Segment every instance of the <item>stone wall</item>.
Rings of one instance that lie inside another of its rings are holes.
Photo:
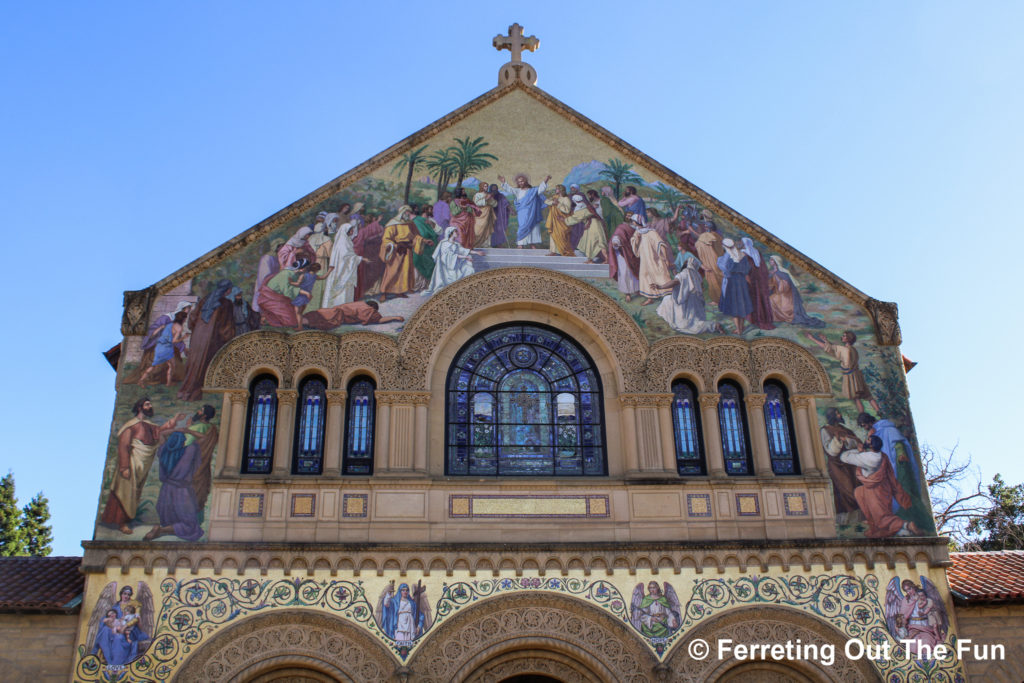
[[[76,658],[72,656],[76,639],[79,614],[0,614],[0,670],[3,680],[44,682],[49,681],[68,681],[73,663]]]
[[[969,655],[965,657],[965,667],[970,679],[992,683],[1024,680],[1024,605],[1006,605],[957,607],[955,611],[958,628],[958,634],[961,639],[970,639],[979,656],[983,656],[983,647],[987,645],[990,659],[985,660]],[[1005,656],[993,657],[991,645],[1002,644],[1005,648]]]

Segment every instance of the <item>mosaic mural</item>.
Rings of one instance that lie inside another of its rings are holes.
[[[144,337],[126,347],[97,520],[96,539],[201,540],[205,534],[211,475],[218,435],[217,397],[203,396],[203,377],[216,352],[235,337],[256,329],[349,331],[369,329],[396,336],[422,303],[450,284],[483,270],[525,264],[557,270],[583,279],[619,303],[651,341],[674,335],[786,338],[813,352],[831,376],[834,398],[819,402],[820,434],[834,488],[839,536],[888,537],[934,535],[898,347],[877,345],[869,313],[804,267],[732,224],[718,207],[703,203],[524,94],[514,92],[374,170],[156,298]],[[518,135],[524,116],[536,126],[529,136]]]
[[[923,593],[913,579],[893,576],[884,598],[876,575],[819,574],[778,576],[752,575],[716,578],[678,577],[670,581],[650,580],[636,585],[629,600],[625,596],[631,589],[628,577],[597,579],[581,576],[422,579],[397,586],[385,578],[352,579],[191,577],[186,579],[166,578],[157,586],[159,605],[155,620],[141,622],[150,634],[123,620],[131,608],[116,609],[132,602],[130,585],[122,588],[123,599],[111,607],[109,601],[116,598],[116,582],[109,585],[96,605],[108,613],[98,628],[91,623],[84,643],[78,647],[75,675],[78,681],[168,680],[187,657],[222,628],[245,617],[281,608],[304,608],[329,612],[363,629],[386,645],[397,661],[408,662],[433,630],[464,608],[500,596],[526,592],[543,592],[565,595],[594,605],[633,629],[659,659],[666,662],[676,644],[685,640],[695,627],[728,610],[757,605],[774,605],[797,609],[831,625],[844,636],[877,649],[869,658],[887,683],[934,681],[953,683],[963,681],[962,666],[955,658],[927,659],[906,651],[900,640],[914,640],[932,647],[943,642],[955,650],[956,637],[949,633],[944,604],[927,577],[920,577]],[[122,643],[111,647],[111,634]]]

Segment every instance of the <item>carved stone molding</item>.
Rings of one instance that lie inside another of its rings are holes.
[[[378,403],[382,405],[426,405],[430,402],[431,392],[399,391],[381,391],[379,390],[375,392],[375,397]]]
[[[554,652],[539,650],[521,650],[489,661],[468,676],[466,680],[473,683],[498,683],[520,676],[546,676],[567,683],[601,683],[601,679],[588,670],[583,669],[579,662]]]
[[[644,382],[647,392],[666,391],[676,376],[688,376],[700,379],[701,391],[714,392],[718,381],[725,374],[740,376],[748,387],[758,392],[767,377],[774,375],[785,377],[793,392],[820,395],[831,395],[831,387],[825,370],[812,354],[798,345],[785,339],[763,338],[749,342],[729,337],[722,337],[706,340],[687,337],[675,337],[656,341],[651,347],[645,363]]]
[[[399,664],[379,643],[359,628],[324,613],[300,610],[282,610],[245,618],[237,624],[219,631],[186,660],[175,676],[176,681],[199,682],[233,680],[250,680],[275,669],[308,670],[342,681],[377,683],[391,678]]]
[[[124,292],[121,331],[123,335],[146,335],[151,307],[157,292],[155,286],[142,290]]]
[[[668,406],[673,398],[673,394],[620,394],[619,399],[621,405],[634,407],[649,406],[657,407],[664,406]]]
[[[241,574],[240,568],[279,566],[288,574],[307,571],[309,567],[327,567],[331,572],[376,573],[388,565],[404,572],[423,568],[426,573],[447,573],[464,566],[473,575],[493,576],[495,567],[507,567],[518,572],[531,567],[540,567],[540,574],[561,575],[571,569],[580,569],[587,575],[617,567],[632,572],[647,566],[675,572],[688,569],[698,574],[716,574],[732,566],[741,571],[765,572],[769,566],[809,568],[819,566],[828,572],[838,567],[851,572],[856,566],[871,570],[876,566],[941,567],[949,563],[948,547],[941,537],[930,539],[869,539],[821,541],[786,539],[784,548],[776,541],[718,541],[713,547],[704,542],[683,542],[652,544],[610,543],[566,544],[449,544],[442,553],[435,547],[406,544],[363,546],[348,544],[292,544],[206,543],[196,544],[172,542],[150,544],[102,541],[85,541],[84,571],[101,572],[111,568],[137,566],[149,571],[165,567],[169,573],[198,571],[207,557],[215,573]]]
[[[864,681],[880,681],[879,675],[868,659],[851,660],[844,657],[844,648],[848,638],[824,621],[793,609],[769,606],[732,609],[697,626],[687,633],[687,637],[677,643],[666,659],[669,680],[683,683],[726,680],[818,680],[859,682]],[[760,661],[738,660],[734,658],[718,659],[715,644],[724,639],[731,639],[733,643],[748,645],[799,642],[803,645],[830,645],[835,648],[835,663],[830,667],[812,659],[776,662],[766,670],[774,677],[760,677],[764,665]],[[697,638],[711,644],[713,654],[702,660],[692,659],[688,646]],[[752,673],[754,678],[743,678],[740,674]]]
[[[344,404],[347,397],[347,391],[341,390],[327,390],[325,393],[326,398],[329,405],[340,404]]]
[[[489,600],[466,609],[448,620],[430,634],[408,663],[418,682],[427,683],[473,680],[491,680],[479,676],[487,671],[480,668],[487,660],[506,653],[524,649],[555,652],[575,663],[571,668],[578,672],[591,671],[597,679],[638,683],[648,681],[657,662],[638,637],[626,625],[584,601],[557,595],[518,594]]]
[[[382,334],[367,332],[351,332],[339,335],[318,331],[309,331],[293,334],[275,331],[255,331],[237,337],[223,347],[214,358],[207,372],[206,383],[207,390],[245,388],[248,379],[258,369],[270,370],[281,377],[281,387],[291,387],[298,372],[305,370],[323,372],[331,387],[341,389],[351,375],[366,372],[374,375],[380,388],[393,388],[399,380],[400,374],[395,341]]]
[[[898,305],[893,302],[885,302],[870,298],[863,303],[870,314],[874,323],[877,342],[881,345],[897,346],[902,343],[901,331],[898,320]]]
[[[805,409],[810,407],[811,403],[813,397],[806,396],[802,395],[795,395],[790,397],[790,401],[791,405],[795,408],[801,408]]]
[[[541,304],[562,310],[581,321],[595,332],[609,347],[622,376],[625,391],[643,391],[638,373],[648,345],[643,333],[627,312],[611,298],[578,278],[546,269],[523,267],[510,267],[481,272],[449,285],[426,301],[412,317],[400,336],[399,347],[405,382],[399,389],[424,390],[428,388],[429,361],[446,336],[470,315],[502,304]]]

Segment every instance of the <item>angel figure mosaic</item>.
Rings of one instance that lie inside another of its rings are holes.
[[[949,620],[947,612],[938,589],[929,579],[922,577],[920,587],[909,579],[894,577],[888,584],[885,601],[885,615],[888,631],[896,640],[906,641],[908,656],[916,657],[919,652],[925,653],[934,651],[935,646],[944,643],[949,629]]]
[[[144,582],[138,582],[138,593],[129,585],[123,585],[119,591],[117,582],[111,582],[103,590],[92,613],[86,642],[92,644],[90,653],[101,656],[107,668],[123,668],[143,654],[150,644],[154,630],[154,609],[152,592]]]
[[[637,585],[632,593],[631,608],[631,624],[645,637],[658,639],[669,638],[681,625],[681,606],[676,592],[668,582],[663,583],[663,588],[655,581],[650,581],[647,585],[647,592],[645,596],[643,583]]]
[[[399,585],[396,593],[394,582],[390,583],[380,595],[375,614],[378,626],[390,638],[398,644],[407,646],[428,630],[433,623],[429,601],[426,595],[426,588],[420,581],[411,589],[405,582]]]

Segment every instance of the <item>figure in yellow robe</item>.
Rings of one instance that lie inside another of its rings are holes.
[[[410,206],[402,206],[396,217],[391,220],[384,229],[380,250],[380,256],[385,266],[380,287],[382,293],[387,297],[402,296],[424,286],[425,282],[414,266],[413,255],[422,253],[424,246],[431,242],[420,236],[412,221],[412,212]]]
[[[574,256],[575,252],[571,243],[571,229],[566,221],[573,212],[572,203],[566,192],[565,185],[558,185],[554,196],[545,201],[549,208],[545,225],[549,233],[550,238],[549,253],[553,255]]]

